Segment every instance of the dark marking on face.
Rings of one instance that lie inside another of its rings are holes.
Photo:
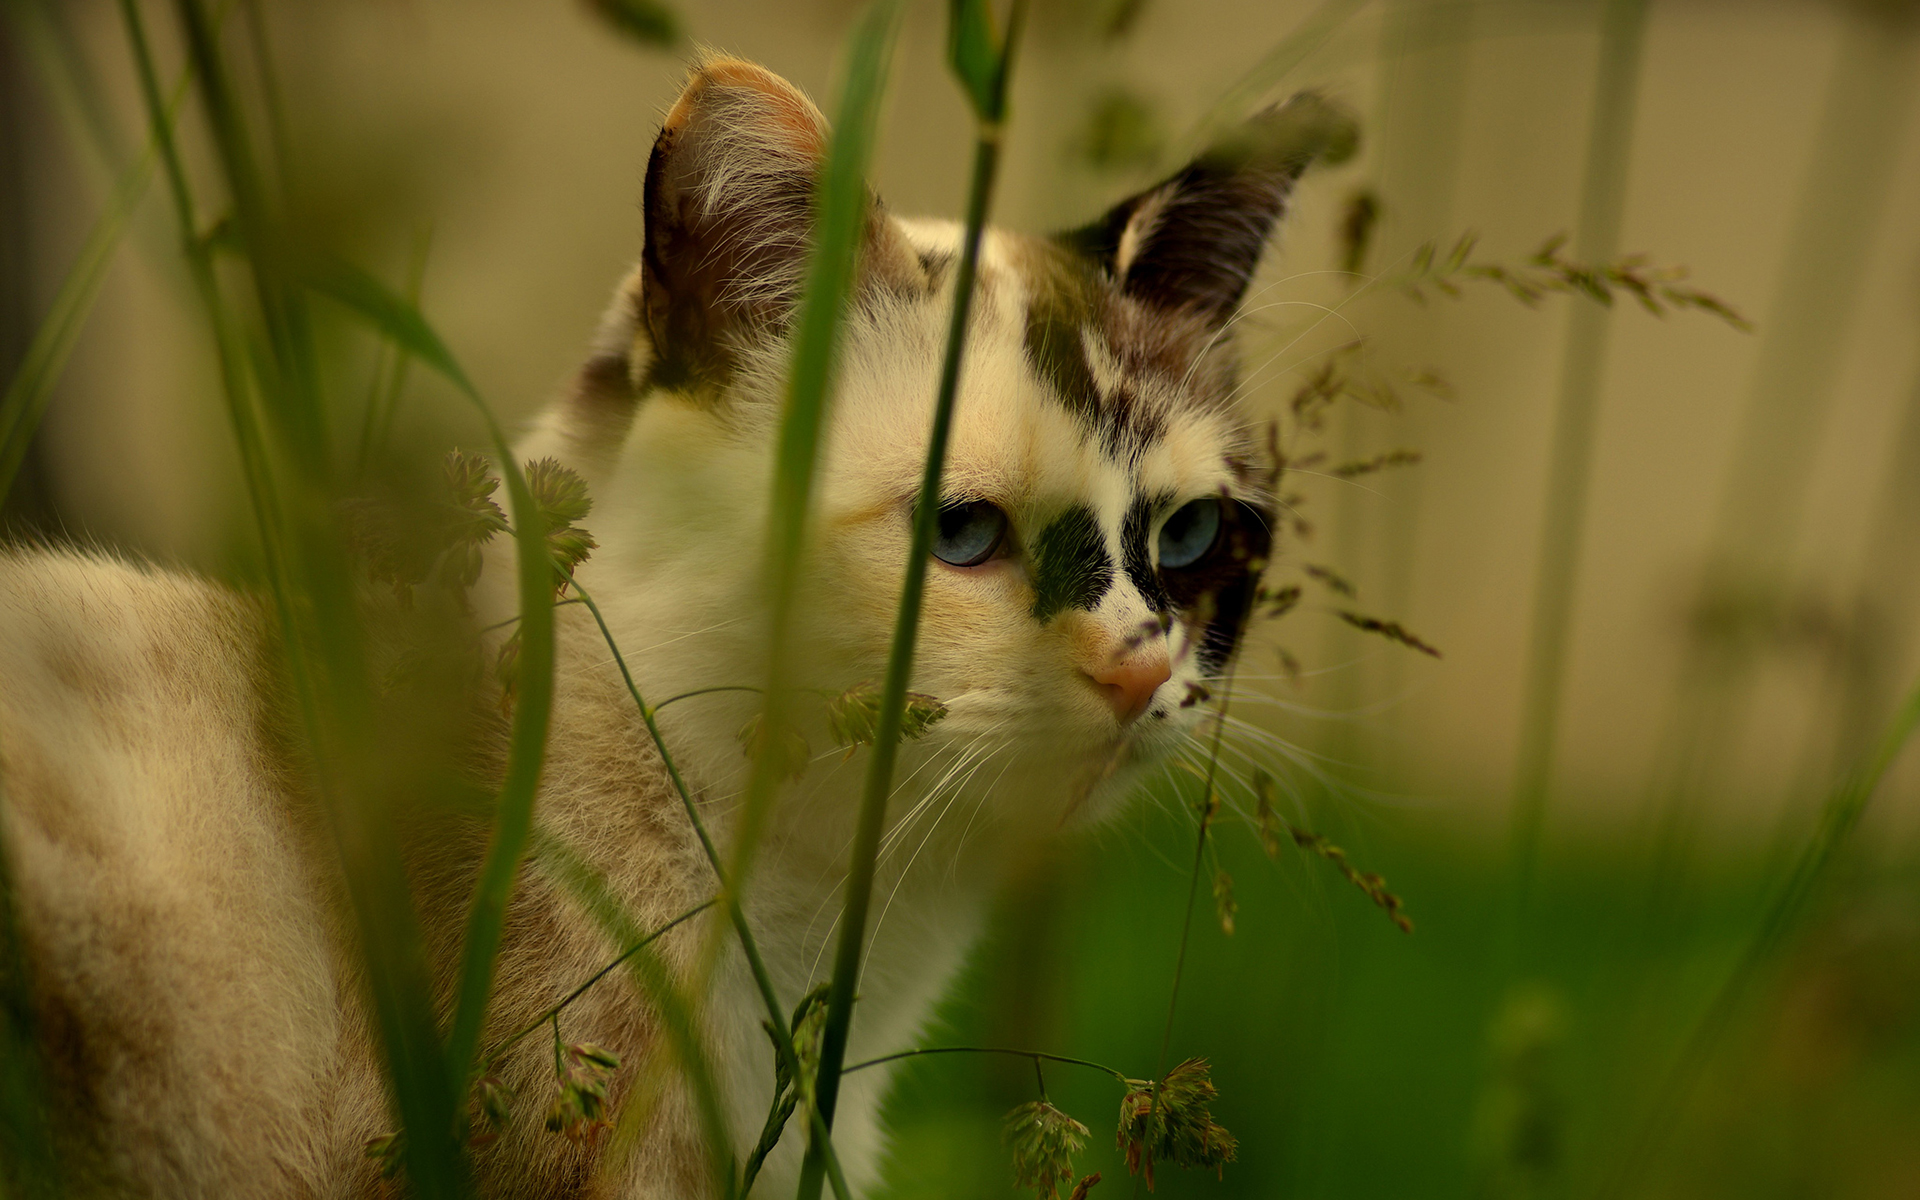
[[[1084,421],[1096,421],[1101,405],[1099,393],[1086,354],[1081,327],[1068,319],[1052,305],[1036,304],[1029,312],[1025,335],[1024,348],[1030,364],[1037,374],[1050,385],[1056,397],[1069,411]]]
[[[1155,613],[1166,613],[1173,608],[1172,599],[1153,564],[1150,543],[1155,513],[1171,504],[1171,496],[1154,497],[1136,496],[1126,515],[1122,530],[1123,570]]]
[[[1024,346],[1031,367],[1049,386],[1056,399],[1092,433],[1098,436],[1107,455],[1114,460],[1126,460],[1165,435],[1168,416],[1144,402],[1137,386],[1124,380],[1104,394],[1094,377],[1087,350],[1088,327],[1072,322],[1057,307],[1037,303],[1029,313]]]
[[[1213,552],[1186,570],[1160,572],[1166,589],[1189,625],[1200,629],[1196,654],[1205,670],[1216,674],[1233,654],[1250,616],[1257,586],[1271,551],[1271,513],[1244,501],[1229,501],[1222,512],[1226,523]]]
[[[1077,505],[1045,527],[1034,544],[1033,580],[1036,594],[1032,614],[1042,624],[1069,608],[1092,610],[1112,586],[1114,574],[1113,564],[1092,509]]]

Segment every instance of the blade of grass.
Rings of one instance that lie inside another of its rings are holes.
[[[1907,62],[1912,43],[1898,10],[1865,5],[1841,9],[1842,26],[1827,80],[1821,116],[1799,184],[1799,194],[1732,456],[1719,499],[1698,595],[1705,602],[1788,590],[1815,453],[1834,406],[1825,402],[1845,348],[1891,192],[1898,152],[1917,81]],[[1695,638],[1677,673],[1664,726],[1674,730],[1648,790],[1661,808],[1647,908],[1667,930],[1676,926],[1673,898],[1686,874],[1701,792],[1726,774],[1751,709],[1750,696],[1740,685],[1752,667],[1751,652],[1736,642]]]
[[[503,427],[445,344],[414,305],[365,272],[337,260],[313,267],[306,278],[317,291],[355,312],[395,343],[397,352],[410,355],[447,379],[479,411],[495,444],[499,468],[509,492],[514,524],[521,645],[507,768],[501,792],[494,833],[475,893],[467,930],[447,1056],[450,1079],[459,1094],[464,1094],[481,1038],[508,904],[532,828],[532,817],[545,757],[553,694],[553,601],[556,577],[548,558],[542,519]]]
[[[772,1034],[775,1047],[790,1077],[798,1080],[802,1067],[792,1040],[789,1023],[736,891],[728,887],[725,870],[677,764],[657,724],[657,711],[668,703],[697,693],[685,693],[650,708],[642,697],[626,661],[602,613],[585,588],[575,578],[570,586],[592,615],[633,699],[719,884],[727,912],[768,1015],[768,1027]],[[840,1168],[830,1142],[824,1143],[830,1176],[838,1176]],[[701,691],[739,690],[725,686]]]
[[[237,97],[226,75],[215,26],[197,0],[175,2],[228,194],[235,200],[235,247],[246,257],[269,338],[269,352],[250,356],[213,275],[210,244],[200,236],[180,155],[163,123],[150,52],[136,5],[124,0],[121,7],[168,176],[195,285],[214,329],[223,380],[260,529],[282,630],[281,649],[307,741],[308,770],[335,842],[367,967],[367,983],[406,1140],[409,1177],[424,1197],[454,1197],[466,1191],[464,1154],[452,1136],[457,1108],[441,1059],[430,984],[387,795],[378,795],[369,687],[348,570],[330,517],[326,447],[319,440],[318,382],[299,288],[286,275],[288,254],[255,172]],[[255,421],[247,364],[258,370],[265,426]],[[275,461],[294,464],[291,480],[276,479]]]
[[[1758,982],[1787,943],[1835,860],[1854,832],[1880,783],[1920,726],[1920,683],[1917,679],[1871,751],[1827,797],[1816,831],[1768,908],[1757,931],[1697,1025],[1657,1093],[1632,1154],[1620,1155],[1601,1196],[1639,1195],[1638,1182],[1674,1129],[1698,1080]]]
[[[1592,467],[1596,427],[1610,325],[1611,307],[1578,303],[1570,308],[1540,541],[1509,832],[1512,891],[1507,914],[1508,958],[1518,955],[1519,925],[1528,906],[1551,778]],[[1611,262],[1618,252],[1646,16],[1647,0],[1611,0],[1602,17],[1600,53],[1574,253],[1583,262]]]
[[[120,178],[128,163],[125,144],[97,78],[79,44],[73,25],[73,7],[44,0],[0,0],[0,9],[40,67],[46,87],[60,109],[73,141],[87,148],[87,165],[97,171],[99,181],[110,182]]]
[[[1248,109],[1265,93],[1280,83],[1342,27],[1353,16],[1368,4],[1370,0],[1324,0],[1235,81],[1222,94],[1180,141],[1189,150],[1210,145],[1226,130],[1244,118]]]
[[[1146,1126],[1151,1129],[1160,1105],[1160,1084],[1166,1073],[1195,910],[1212,821],[1216,806],[1215,783],[1232,690],[1234,667],[1230,666],[1219,695],[1215,727],[1211,741],[1198,811],[1198,831],[1162,1037],[1151,1082]],[[1151,1172],[1152,1150],[1149,1146],[1145,1167],[1134,1179],[1134,1197],[1139,1198]]]
[[[717,900],[709,899],[687,910],[654,929],[576,987],[558,1002],[496,1043],[485,1056],[490,1065],[515,1044],[550,1021],[630,958],[673,929],[711,908]]]
[[[883,832],[914,656],[928,560],[938,525],[941,481],[962,363],[982,237],[995,183],[1006,112],[1006,91],[1024,7],[1016,1],[1005,39],[989,62],[979,46],[992,43],[985,0],[954,0],[950,9],[950,64],[975,105],[977,132],[963,243],[944,358],[880,706],[842,898],[842,912],[815,1091],[819,1127],[803,1164],[799,1200],[817,1200],[828,1164],[827,1143],[833,1122],[863,956],[867,920],[880,837]]]
[[[365,474],[376,454],[384,452],[390,444],[393,427],[413,357],[407,348],[390,337],[383,336],[363,416],[356,462],[357,473]],[[418,310],[426,262],[431,241],[430,232],[423,230],[416,235],[409,263],[405,297],[408,304]]]
[[[708,1144],[716,1196],[732,1196],[734,1167],[725,1115],[710,1062],[700,1038],[692,1004],[681,989],[668,965],[645,942],[646,932],[607,883],[605,877],[579,852],[549,830],[537,828],[533,836],[534,854],[547,874],[579,903],[617,946],[639,946],[626,961],[637,990],[645,996],[659,1015],[669,1041],[693,1092],[698,1120]]]
[[[900,0],[872,0],[848,35],[847,70],[834,115],[834,127],[817,194],[815,237],[794,329],[792,357],[778,442],[771,498],[767,569],[770,604],[765,702],[761,722],[764,747],[776,747],[789,723],[790,640],[818,452],[830,401],[834,363],[844,311],[854,289],[870,203],[865,174],[872,150],[902,8]],[[755,853],[784,770],[779,754],[764,750],[754,756],[726,875],[728,886],[739,894],[747,888]]]
[[[245,250],[259,314],[271,351],[271,377],[263,381],[262,398],[288,459],[302,471],[307,487],[323,487],[329,480],[330,448],[322,413],[317,365],[302,291],[295,277],[293,248],[265,188],[239,96],[227,67],[214,25],[202,0],[173,0],[232,205],[231,213],[236,241]]]
[[[7,495],[48,406],[54,389],[90,315],[132,215],[147,190],[159,149],[151,137],[141,156],[123,171],[64,279],[0,404],[0,497]],[[185,78],[172,89],[162,116],[170,128],[174,126],[189,83]]]

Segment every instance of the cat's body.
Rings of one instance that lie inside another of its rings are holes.
[[[1002,865],[1063,825],[1110,810],[1132,778],[1189,736],[1203,685],[1231,652],[1266,548],[1261,518],[1272,500],[1236,411],[1227,325],[1292,180],[1326,138],[1311,121],[1191,168],[1066,240],[988,234],[945,492],[954,508],[932,567],[914,687],[945,700],[950,714],[901,757],[849,1061],[909,1046],[970,943]],[[394,1128],[324,816],[303,790],[275,674],[271,607],[180,576],[74,554],[38,551],[0,557],[0,733],[7,837],[67,1158],[82,1189],[131,1195],[368,1195],[382,1186],[362,1144]],[[588,480],[599,549],[580,570],[648,699],[763,680],[765,491],[785,364],[784,318],[794,296],[823,124],[804,98],[757,67],[710,59],[668,117],[647,174],[647,256],[620,289],[586,368],[521,447],[527,457],[554,456]],[[803,579],[796,676],[816,696],[881,676],[961,237],[951,223],[896,221],[875,205],[820,469],[815,543]],[[644,926],[660,926],[713,894],[713,877],[597,627],[579,605],[559,609],[557,692],[538,817],[586,853]],[[673,1082],[624,1159],[541,1127],[553,1080],[552,1039],[532,1036],[507,1059],[501,1075],[518,1096],[511,1123],[473,1156],[482,1191],[510,1195],[694,1196],[707,1191],[705,1147],[689,1100]],[[777,805],[747,896],[777,992],[790,1005],[827,974],[864,756],[820,755]],[[617,950],[538,870],[527,870],[516,893],[490,1016],[490,1039],[529,1020],[603,966]],[[739,1154],[757,1138],[774,1086],[761,1002],[730,940],[700,1015]],[[736,690],[677,701],[660,714],[665,736],[725,851],[747,765],[737,735],[761,700]],[[626,979],[612,976],[565,1011],[565,1034],[621,1053],[613,1110],[649,1072],[664,1039]],[[425,934],[443,989],[456,957],[481,837],[433,847],[415,876]],[[844,1081],[834,1140],[857,1190],[877,1177],[883,1068]],[[497,546],[474,596],[482,624],[512,616],[510,546]],[[790,1128],[755,1192],[790,1191],[803,1139]],[[691,971],[711,913],[655,944],[672,967]],[[799,704],[798,723],[818,753],[831,746],[822,704]]]

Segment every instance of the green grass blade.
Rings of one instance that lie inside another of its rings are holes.
[[[971,102],[977,120],[996,123],[1003,116],[1004,90],[1001,86],[1003,56],[997,43],[987,0],[950,0],[948,62]]]
[[[794,325],[793,352],[777,449],[767,553],[770,606],[766,699],[762,722],[768,745],[776,745],[787,722],[790,636],[818,450],[828,410],[834,360],[845,308],[854,288],[870,199],[865,180],[902,7],[900,0],[874,0],[856,23],[848,40],[847,73],[835,113],[835,123],[815,206],[817,225],[803,296]],[[727,874],[729,885],[738,892],[747,888],[754,854],[784,769],[774,753],[755,755]]]
[[[494,440],[500,470],[509,492],[515,530],[521,649],[507,770],[500,797],[494,834],[476,889],[469,920],[447,1053],[449,1074],[456,1088],[463,1092],[480,1044],[506,912],[531,830],[552,708],[554,652],[552,603],[555,579],[546,552],[545,529],[508,438],[468,376],[417,307],[369,274],[343,262],[330,262],[309,272],[310,285],[362,317],[397,346],[449,380],[481,413]]]
[[[1790,938],[1841,849],[1845,846],[1886,774],[1920,727],[1920,683],[1917,679],[1870,752],[1826,798],[1815,833],[1771,903],[1756,933],[1694,1030],[1656,1095],[1633,1152],[1620,1157],[1603,1196],[1639,1195],[1636,1186],[1678,1122],[1694,1088],[1753,989]]]
[[[372,461],[389,447],[393,428],[413,358],[407,350],[383,336],[362,418],[362,423],[356,460],[357,473],[364,475]],[[429,231],[422,231],[416,236],[409,264],[405,298],[412,307],[418,309],[431,236]]]
[[[680,44],[683,38],[680,20],[673,10],[655,0],[588,0],[589,7],[618,32],[640,43],[670,49]]]
[[[658,1013],[672,1049],[693,1093],[702,1132],[708,1141],[716,1195],[727,1196],[732,1190],[733,1160],[722,1102],[692,1007],[668,965],[646,942],[647,932],[608,885],[605,877],[583,855],[547,829],[537,829],[533,838],[534,852],[543,870],[597,922],[615,946],[637,947],[626,961],[637,989]]]
[[[52,393],[90,315],[131,216],[151,180],[156,154],[152,144],[123,174],[73,262],[0,403],[0,498],[8,493],[50,401]],[[185,88],[177,88],[165,119],[172,123]]]
[[[1537,568],[1509,833],[1513,896],[1508,912],[1510,954],[1518,954],[1519,923],[1528,907],[1551,779],[1570,639],[1611,313],[1610,308],[1595,303],[1570,306]],[[1605,263],[1616,258],[1622,220],[1647,6],[1646,0],[1612,0],[1603,14],[1600,56],[1574,253],[1582,262]]]
[[[394,290],[374,276],[344,260],[328,259],[307,263],[302,276],[305,285],[353,312],[381,335],[452,383],[469,400],[487,412],[476,387],[414,302]],[[499,441],[499,428],[487,414],[489,427]]]
[[[797,1079],[802,1068],[790,1036],[787,1012],[778,995],[736,892],[728,888],[725,868],[675,760],[658,725],[657,711],[671,700],[652,707],[644,701],[625,658],[592,595],[576,579],[572,588],[592,615],[632,697],[719,884],[729,917],[768,1015],[769,1027],[775,1035],[776,1052],[784,1061],[789,1076]],[[829,1142],[825,1144],[830,1174],[838,1171],[837,1158]]]
[[[816,1200],[830,1165],[826,1155],[860,974],[876,860],[892,783],[916,644],[928,560],[938,527],[941,482],[964,352],[982,237],[997,175],[1001,137],[1000,120],[982,118],[978,130],[961,257],[940,380],[880,706],[842,901],[843,905],[816,1086],[818,1129],[804,1164],[799,1189],[800,1200]],[[982,113],[1003,114],[1020,11],[1016,7],[1007,44],[995,53],[994,91],[980,107]],[[966,4],[956,3],[951,13],[955,22],[985,19],[982,11],[970,18]],[[954,67],[964,89],[972,86],[957,51]],[[956,30],[950,44],[964,47],[969,35]]]
[[[135,3],[124,0],[121,7],[174,198],[187,259],[213,329],[228,402],[259,524],[283,635],[281,649],[310,750],[306,765],[333,835],[367,970],[367,984],[397,1108],[407,1134],[407,1161],[412,1184],[423,1197],[453,1197],[466,1192],[466,1161],[454,1135],[458,1105],[447,1080],[431,999],[432,990],[393,820],[393,804],[373,766],[378,757],[370,687],[350,575],[332,518],[327,448],[321,438],[318,377],[306,322],[304,293],[290,275],[291,256],[257,175],[236,95],[228,79],[215,24],[196,0],[175,0],[227,191],[234,199],[236,246],[246,258],[269,341],[269,351],[254,358],[265,425],[257,422],[247,371],[248,355],[213,273],[210,246],[200,237],[184,165],[163,120],[146,36]],[[276,477],[276,461],[297,467],[287,481]],[[270,453],[269,438],[277,442],[284,455]]]

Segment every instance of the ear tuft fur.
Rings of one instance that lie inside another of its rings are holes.
[[[1316,93],[1303,92],[1256,115],[1166,181],[1119,204],[1098,222],[1063,236],[1068,245],[1100,262],[1128,294],[1161,308],[1199,313],[1217,327],[1229,319],[1243,297],[1264,246],[1300,175],[1315,159],[1335,163],[1351,158],[1358,144],[1358,125],[1348,111]]]
[[[813,189],[829,133],[826,119],[804,94],[772,72],[740,60],[709,54],[696,60],[683,93],[669,111],[648,163],[643,204],[646,230],[640,294],[642,322],[655,350],[654,379],[671,386],[726,377],[733,347],[747,334],[781,327],[798,294],[812,223]]]

